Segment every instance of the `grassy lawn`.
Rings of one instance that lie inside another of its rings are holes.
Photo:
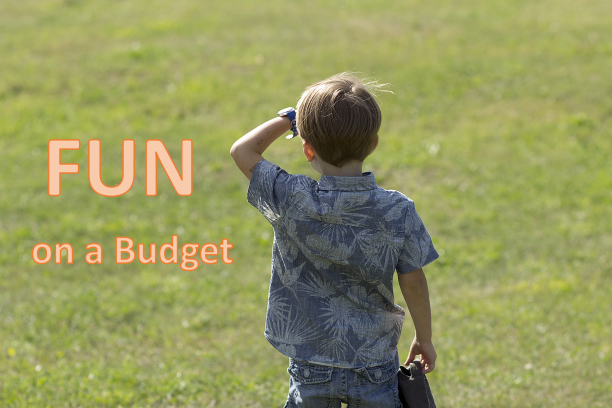
[[[264,2],[162,1],[8,0],[0,2],[0,373],[0,405],[10,407],[281,407],[288,387],[287,360],[263,338],[273,229],[246,201],[247,182],[228,155],[233,141],[286,106],[294,106],[304,86],[347,69],[390,83],[393,93],[380,96],[383,119],[379,149],[364,163],[384,188],[400,190],[413,199],[442,256],[426,269],[432,300],[437,366],[429,379],[439,407],[612,407],[612,99],[612,2],[600,0],[358,1]],[[188,273],[176,265],[115,264],[114,237],[129,236],[137,243],[168,244],[176,233],[180,244],[231,241],[233,264],[202,265]],[[160,138],[178,163],[181,139],[193,139],[193,195],[180,198],[159,166],[158,196],[145,196],[145,141]],[[102,140],[102,178],[109,186],[121,182],[122,139],[136,140],[136,181],[127,195],[103,198],[90,189],[87,173],[87,140]],[[62,152],[62,162],[80,164],[80,174],[63,176],[61,196],[47,195],[47,144],[50,139],[80,139],[81,149]],[[265,157],[292,172],[317,177],[302,155],[299,141],[279,140]],[[32,247],[41,243],[72,243],[75,263],[36,265],[32,259]],[[84,259],[90,241],[104,247],[104,263],[89,266]],[[399,357],[405,359],[414,332],[407,317]],[[405,305],[397,287],[397,304]]]

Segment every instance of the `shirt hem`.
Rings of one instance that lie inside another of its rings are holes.
[[[325,366],[337,368],[352,369],[366,368],[375,367],[389,363],[389,362],[398,358],[398,351],[396,346],[395,351],[395,355],[392,357],[383,361],[377,361],[370,364],[364,365],[356,365],[337,363],[324,362],[313,360],[306,358],[301,358],[296,355],[292,355],[278,348],[275,342],[289,344],[291,343],[284,342],[283,339],[279,339],[265,333],[264,334],[266,339],[277,351],[293,360],[306,362],[312,364]]]

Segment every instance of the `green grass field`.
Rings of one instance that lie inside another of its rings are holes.
[[[247,182],[228,155],[233,141],[286,106],[294,106],[304,86],[347,69],[391,84],[392,94],[380,95],[383,120],[378,151],[364,162],[383,188],[400,190],[413,199],[442,256],[428,268],[438,365],[429,378],[439,407],[612,407],[612,84],[612,3],[604,0],[347,1],[284,2],[0,0],[0,377],[0,407],[282,407],[288,390],[287,359],[268,344],[263,335],[273,229],[246,201]],[[128,235],[137,243],[168,243],[174,233],[182,243],[232,242],[233,264],[204,265],[187,273],[177,265],[115,264],[114,238]],[[145,196],[145,141],[160,138],[178,162],[182,138],[194,140],[193,195],[179,198],[161,169],[157,197]],[[102,180],[111,186],[121,181],[121,140],[136,140],[136,182],[127,195],[113,198],[99,196],[90,188],[87,173],[87,140],[102,140]],[[81,149],[62,153],[62,162],[80,164],[80,174],[62,176],[62,196],[47,195],[47,142],[52,139],[80,139]],[[317,177],[302,155],[299,141],[278,141],[265,157],[292,172]],[[34,264],[31,253],[34,244],[72,243],[75,257],[73,265]],[[86,243],[99,242],[105,248],[103,265],[88,265],[84,260]],[[411,322],[406,319],[399,357],[406,358],[413,333]],[[405,305],[396,287],[397,304]]]

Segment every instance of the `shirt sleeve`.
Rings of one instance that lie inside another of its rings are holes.
[[[284,216],[287,202],[292,190],[292,176],[278,166],[271,163],[263,158],[256,166],[251,177],[247,195],[247,201],[261,212],[270,223],[273,224]]]
[[[431,238],[421,219],[415,209],[414,203],[411,199],[407,209],[405,221],[406,236],[403,247],[398,260],[398,264],[396,268],[398,273],[407,273],[418,269],[436,260],[439,256],[433,245]]]

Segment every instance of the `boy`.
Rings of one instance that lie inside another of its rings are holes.
[[[412,201],[401,193],[377,187],[373,173],[362,173],[362,162],[377,147],[381,116],[379,106],[362,81],[343,72],[311,86],[303,92],[295,112],[291,107],[280,111],[279,116],[250,131],[232,146],[231,154],[237,165],[250,181],[247,200],[264,215],[274,228],[272,266],[265,334],[270,343],[289,358],[290,389],[286,407],[340,407],[341,401],[351,406],[379,408],[402,406],[397,392],[397,373],[399,366],[397,347],[405,311],[394,303],[392,282],[394,271],[398,271],[399,283],[414,323],[416,333],[406,363],[410,363],[420,354],[424,373],[432,372],[437,355],[431,341],[431,316],[427,284],[422,267],[436,259],[438,255]],[[319,182],[303,175],[290,175],[261,156],[270,144],[289,130],[301,136],[304,155],[314,169],[322,175]]]

